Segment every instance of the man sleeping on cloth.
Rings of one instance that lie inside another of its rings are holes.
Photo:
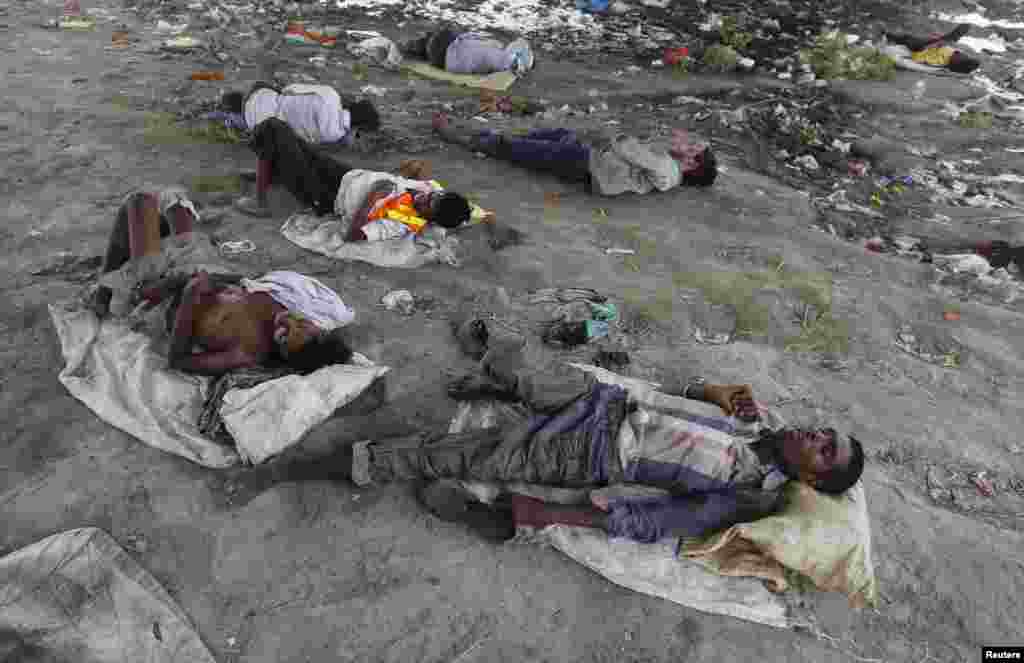
[[[430,222],[447,229],[456,228],[470,220],[472,210],[467,200],[457,193],[444,191],[428,182],[413,180],[387,173],[354,168],[314,149],[299,137],[291,127],[273,117],[261,123],[254,135],[252,145],[258,156],[257,167],[256,198],[244,197],[236,201],[236,207],[248,215],[265,217],[270,215],[268,196],[273,181],[279,183],[301,202],[311,207],[318,216],[334,212],[344,225],[343,237],[347,242],[394,239],[420,232]]]
[[[151,281],[160,276],[161,238],[170,235],[187,242],[199,213],[182,190],[166,189],[158,193],[141,192],[129,195],[118,214],[103,265],[104,275],[126,267],[139,273],[135,296],[154,305],[173,297],[166,321],[171,337],[168,365],[174,369],[206,375],[220,375],[233,370],[281,362],[304,375],[327,365],[346,363],[353,354],[338,328],[352,321],[354,315],[333,290],[314,279],[290,271],[273,271],[256,280],[229,275],[210,275],[203,270],[190,276],[177,276]],[[108,314],[114,290],[101,284],[92,305],[100,318]],[[193,353],[195,345],[203,349]]]
[[[483,360],[483,370],[460,378],[449,385],[449,394],[458,400],[499,399],[522,402],[532,414],[523,425],[489,428],[454,434],[422,434],[360,443],[342,448],[330,458],[253,469],[252,485],[262,487],[276,481],[349,478],[360,485],[406,480],[427,480],[419,495],[427,507],[442,519],[464,522],[491,541],[512,539],[518,525],[541,527],[558,523],[604,530],[610,535],[648,543],[675,537],[695,537],[766,516],[777,510],[782,486],[789,480],[800,481],[826,494],[842,494],[858,482],[864,467],[862,444],[829,428],[814,430],[783,429],[764,433],[750,443],[738,437],[730,419],[689,414],[683,399],[665,394],[633,395],[622,387],[600,383],[592,375],[569,365],[539,371],[524,367],[519,350],[489,353]],[[593,492],[590,505],[557,505],[518,495],[504,495],[490,505],[477,501],[456,479],[490,482],[519,482],[577,489],[623,484],[660,489],[668,494],[606,499]],[[693,384],[684,391],[684,396],[718,404],[726,414],[750,421],[759,417],[749,386]]]

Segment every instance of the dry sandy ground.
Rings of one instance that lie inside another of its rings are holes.
[[[165,60],[108,51],[109,25],[93,33],[65,34],[33,27],[44,11],[33,3],[10,3],[5,21],[2,186],[1,406],[5,422],[0,445],[0,552],[7,552],[64,529],[89,525],[105,528],[161,580],[190,616],[219,659],[226,661],[831,661],[977,661],[981,644],[1024,644],[1024,565],[1019,500],[1007,482],[1024,472],[1019,445],[1022,318],[1018,311],[964,301],[959,323],[942,320],[943,300],[927,290],[926,266],[875,254],[811,228],[815,216],[802,192],[748,170],[739,155],[726,156],[727,170],[712,191],[682,190],[659,196],[598,201],[558,183],[455,150],[425,152],[449,186],[472,193],[505,222],[528,233],[528,243],[496,253],[473,240],[465,266],[402,271],[331,262],[291,246],[276,231],[294,201],[281,192],[278,219],[263,222],[234,215],[210,229],[221,239],[252,239],[258,250],[237,260],[240,271],[286,268],[317,275],[359,311],[358,349],[394,368],[385,408],[333,419],[311,434],[302,451],[312,453],[363,437],[444,425],[455,405],[443,397],[444,370],[468,368],[447,332],[446,316],[468,300],[530,333],[530,310],[501,305],[500,286],[515,303],[537,286],[588,285],[626,302],[628,321],[643,309],[663,312],[648,334],[623,335],[636,375],[678,379],[699,372],[718,382],[750,381],[761,398],[800,414],[824,413],[852,425],[873,455],[866,476],[882,600],[877,610],[850,612],[841,596],[808,595],[830,640],[703,614],[618,588],[552,550],[493,546],[423,513],[405,486],[359,492],[350,485],[284,484],[255,497],[231,492],[230,473],[209,471],[149,448],[103,423],[67,394],[56,378],[62,362],[45,305],[75,292],[77,284],[30,272],[64,249],[84,258],[99,254],[121,194],[145,182],[186,182],[193,175],[225,175],[253,166],[253,156],[241,145],[146,145],[141,108],[152,109],[200,65],[185,55]],[[829,272],[834,280],[834,315],[849,324],[850,351],[837,362],[785,352],[777,336],[792,332],[785,314],[773,323],[773,335],[715,348],[693,342],[694,309],[673,288],[673,274],[713,269],[758,270],[773,256],[782,256],[787,270]],[[729,82],[610,78],[608,73],[545,63],[519,92],[586,104],[588,88],[615,91],[622,99],[655,89],[696,96]],[[890,132],[962,149],[970,140],[919,122],[935,115],[936,98],[912,108],[885,105],[914,80],[902,78],[884,86],[847,85],[852,98],[880,103],[871,121]],[[372,71],[370,83],[415,94],[411,102],[385,96],[386,120],[397,131],[425,131],[430,116],[417,113],[419,100],[458,96],[446,87]],[[956,335],[964,346],[959,371],[928,365],[895,349],[894,332],[909,322],[923,335]],[[957,508],[931,498],[924,476],[933,467],[988,471],[998,482],[994,499],[959,486]],[[434,305],[405,319],[378,306],[380,296],[397,287],[434,299]],[[636,270],[603,248],[628,244],[642,249]],[[354,157],[361,165],[393,167],[405,153]],[[351,87],[348,72],[326,72],[324,81]],[[558,205],[544,204],[551,192],[561,192]],[[232,75],[255,81],[258,70]]]

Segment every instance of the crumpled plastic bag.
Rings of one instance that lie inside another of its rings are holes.
[[[349,52],[358,57],[368,59],[377,64],[392,68],[398,68],[403,63],[403,57],[396,44],[388,38],[379,36],[370,38],[358,43],[349,46]]]

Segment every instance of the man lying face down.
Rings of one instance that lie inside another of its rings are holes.
[[[454,128],[447,116],[438,113],[433,120],[433,128],[445,140],[537,172],[545,172],[573,182],[582,183],[587,192],[610,196],[628,193],[646,194],[655,191],[667,191],[681,185],[709,186],[714,183],[718,172],[715,155],[708,145],[692,141],[685,130],[675,130],[668,148],[642,142],[630,136],[618,136],[602,145],[587,144],[579,140],[572,130],[561,128],[530,130],[525,136],[507,135],[488,130]]]
[[[483,35],[472,33],[460,33],[448,28],[442,28],[405,43],[401,48],[404,55],[423,59],[440,69],[459,74],[488,74],[507,71],[523,74],[534,68],[535,59],[531,46],[525,39],[517,39],[507,45]]]
[[[268,195],[272,182],[280,183],[293,195],[320,215],[333,212],[339,216],[344,227],[343,236],[347,241],[392,239],[421,231],[430,222],[451,230],[470,220],[471,208],[467,200],[457,193],[440,190],[428,182],[408,179],[394,174],[354,168],[314,149],[299,138],[293,130],[280,120],[270,118],[261,124],[253,137],[253,147],[258,156],[257,169],[256,198],[245,197],[236,202],[236,207],[245,213],[256,216],[269,216]]]
[[[293,84],[280,90],[265,83],[256,83],[247,95],[237,91],[226,93],[221,100],[222,115],[227,125],[240,130],[255,131],[261,123],[271,118],[276,118],[284,122],[306,141],[312,144],[331,144],[350,140],[354,130],[376,131],[380,126],[380,119],[377,110],[369,100],[354,101],[344,106],[339,94],[334,88],[325,85]]]
[[[769,515],[778,508],[781,488],[787,481],[800,481],[828,494],[843,494],[859,480],[865,463],[861,443],[830,428],[812,430],[784,429],[766,432],[750,442],[739,437],[728,417],[698,417],[687,410],[685,396],[719,405],[726,415],[749,421],[759,416],[748,385],[693,385],[684,390],[684,398],[661,394],[633,394],[621,387],[598,383],[591,374],[567,365],[541,370],[526,369],[517,351],[492,351],[483,359],[482,370],[451,382],[448,394],[459,400],[493,398],[522,402],[533,415],[525,424],[450,434],[424,434],[362,442],[342,448],[330,458],[292,462],[256,469],[251,478],[261,488],[275,481],[349,478],[361,486],[404,480],[425,481],[419,495],[428,508],[443,519],[463,522],[491,541],[511,539],[518,525],[540,527],[557,523],[602,529],[612,536],[653,543],[665,538],[698,536]],[[504,483],[517,482],[575,489],[627,484],[632,488],[658,488],[658,495],[628,496],[609,499],[593,492],[589,504],[558,505],[507,493],[489,505],[478,501],[454,479]]]
[[[174,277],[139,284],[138,296],[154,305],[170,297],[174,303],[168,310],[167,325],[172,337],[169,361],[170,368],[201,374],[216,375],[237,369],[282,362],[305,374],[327,365],[346,363],[353,355],[339,327],[352,321],[353,315],[335,292],[317,280],[292,272],[275,270],[255,280],[200,272],[188,277]],[[157,193],[144,192],[130,195],[119,211],[102,269],[106,273],[147,260],[151,266],[160,262],[162,236],[189,236],[199,213],[182,191],[170,189]],[[93,302],[96,313],[102,317],[108,314],[114,291],[101,285]],[[195,345],[203,349],[193,353]]]

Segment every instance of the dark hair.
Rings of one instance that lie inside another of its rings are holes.
[[[980,66],[980,61],[970,57],[959,51],[955,51],[951,56],[947,68],[951,71],[957,73],[962,73],[966,74],[972,72]]]
[[[352,127],[375,131],[380,128],[380,118],[378,112],[372,103],[368,100],[360,100],[348,107]]]
[[[696,170],[683,174],[683,181],[684,185],[711,186],[714,182],[718,174],[717,165],[717,161],[713,151],[710,147],[706,147],[703,152],[701,165]]]
[[[281,89],[267,82],[259,81],[254,84],[250,90],[249,94],[251,95],[256,92],[262,89],[268,89],[275,92],[279,94],[281,93]]]
[[[235,113],[242,113],[244,110],[244,104],[245,96],[240,92],[234,91],[225,94],[222,96],[221,103],[223,109],[228,112]]]
[[[448,229],[456,228],[470,219],[471,213],[471,208],[467,200],[459,194],[451,192],[446,192],[441,196],[437,206],[437,210],[432,221]]]
[[[844,467],[838,467],[834,468],[824,475],[819,477],[814,487],[821,492],[834,495],[842,494],[852,487],[861,477],[865,463],[865,459],[862,445],[855,437],[849,436],[851,452],[850,459]]]
[[[353,352],[349,346],[341,329],[340,328],[324,332],[311,339],[298,351],[290,354],[286,361],[288,365],[303,375],[311,373],[325,366],[346,363],[351,359]]]

